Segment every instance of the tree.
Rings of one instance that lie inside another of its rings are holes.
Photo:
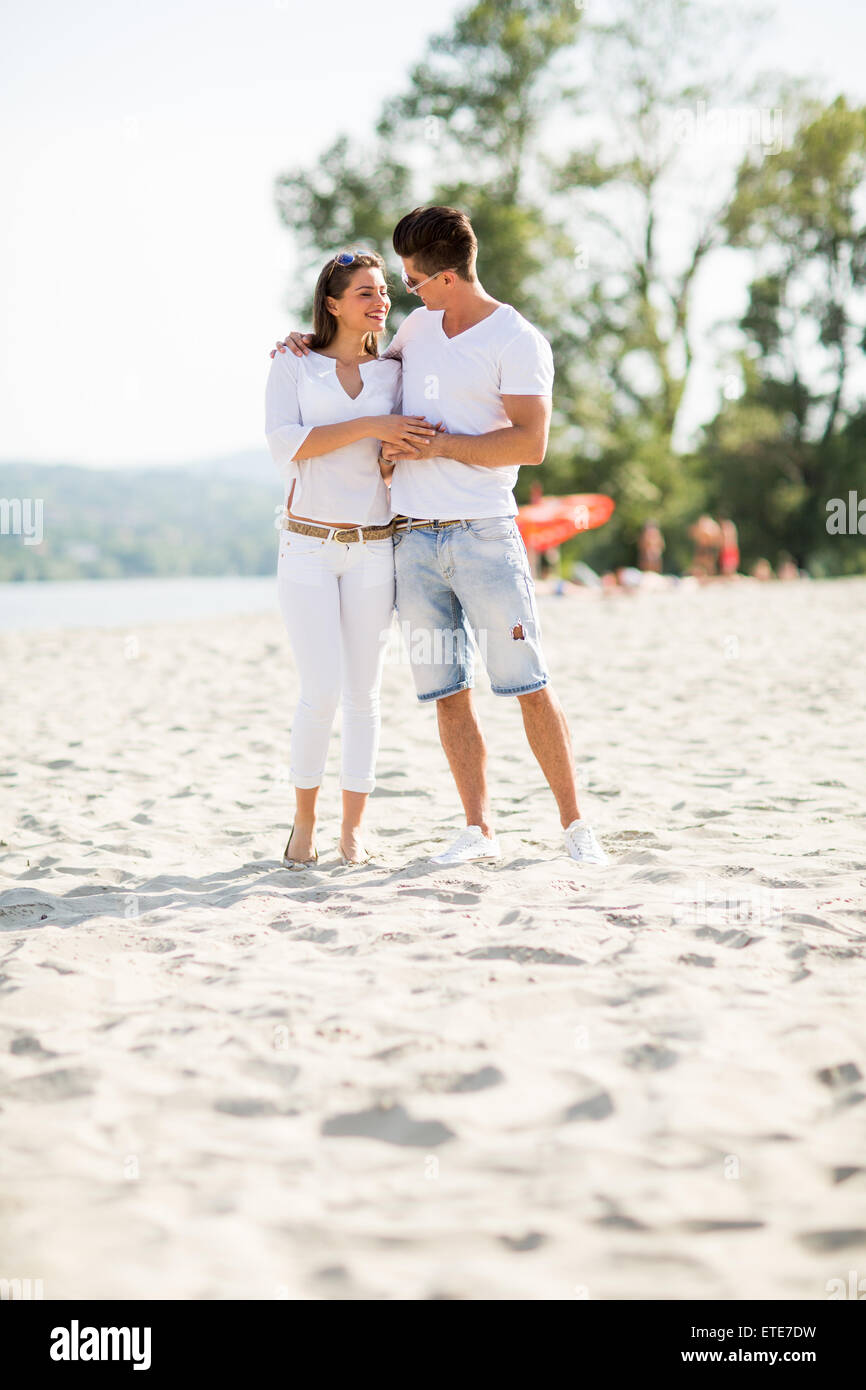
[[[453,33],[431,39],[428,57],[411,72],[408,91],[386,103],[373,141],[364,142],[341,136],[325,153],[314,170],[292,171],[276,179],[278,213],[300,243],[307,266],[320,263],[323,247],[363,243],[392,258],[391,231],[401,216],[418,202],[455,204],[468,211],[481,240],[480,273],[489,292],[538,317],[542,307],[531,291],[531,282],[551,255],[562,257],[563,246],[539,201],[528,193],[532,170],[538,167],[538,136],[543,114],[561,87],[552,72],[553,57],[573,41],[581,19],[575,0],[482,0],[457,19]],[[417,304],[396,286],[393,326]]]
[[[764,15],[694,0],[618,0],[610,23],[592,23],[573,0],[478,0],[459,15],[448,32],[434,37],[400,93],[388,100],[368,141],[340,137],[312,170],[292,170],[277,181],[279,213],[298,241],[309,266],[320,264],[323,248],[363,243],[391,257],[390,229],[416,203],[448,202],[467,210],[480,236],[479,274],[486,288],[536,321],[552,342],[557,370],[550,450],[537,478],[551,491],[609,491],[618,502],[614,522],[580,543],[584,554],[605,564],[629,560],[642,522],[654,512],[673,535],[668,554],[683,557],[687,524],[714,494],[706,464],[719,442],[705,437],[706,459],[682,451],[681,410],[698,354],[694,324],[695,288],[718,249],[730,243],[752,250],[762,204],[774,197],[773,160],[760,123],[800,100],[805,84],[775,73],[742,83],[734,48],[745,51]],[[820,330],[839,367],[854,352],[843,309],[857,258],[837,262],[833,292],[824,295]],[[737,172],[737,156],[709,159],[693,132],[698,118],[709,110],[709,118],[745,117],[753,147]],[[754,283],[746,336],[761,322],[772,332],[773,271]],[[765,223],[766,246],[811,233],[804,221],[789,225],[791,210]],[[815,178],[834,137],[833,129],[815,137],[810,157]],[[843,391],[827,400],[828,443],[844,414]],[[415,305],[396,285],[392,327]],[[531,479],[526,472],[517,493],[524,501]],[[813,209],[816,227],[825,210],[819,197]],[[820,253],[829,272],[829,241]]]
[[[596,546],[609,546],[613,534],[631,546],[648,511],[664,514],[683,545],[688,517],[700,503],[699,491],[677,437],[682,405],[696,361],[693,321],[695,286],[715,251],[726,243],[724,217],[734,190],[734,163],[718,158],[707,168],[707,155],[697,138],[698,116],[708,110],[712,116],[738,115],[734,102],[750,103],[786,88],[780,74],[764,74],[753,82],[741,82],[731,43],[732,33],[744,49],[764,19],[759,13],[709,7],[686,0],[623,0],[610,23],[591,25],[592,84],[586,133],[557,168],[555,186],[570,201],[575,241],[582,253],[586,293],[573,309],[579,350],[565,414],[570,429],[564,437],[585,456],[577,477],[582,486],[603,485],[618,498],[617,526],[600,535]]]
[[[866,173],[866,108],[850,109],[842,96],[824,109],[816,101],[803,102],[795,134],[788,147],[759,161],[747,157],[738,173],[736,191],[724,223],[731,245],[747,248],[757,261],[746,312],[738,323],[747,344],[737,360],[744,388],[739,398],[726,403],[706,433],[707,481],[716,504],[727,510],[742,506],[750,552],[789,551],[798,563],[831,570],[847,566],[857,543],[831,541],[826,530],[826,501],[866,484],[866,470],[856,442],[862,435],[863,405],[852,385],[852,371],[866,345],[866,227],[861,206]]]

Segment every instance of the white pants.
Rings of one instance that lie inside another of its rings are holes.
[[[291,731],[291,782],[298,788],[318,788],[323,778],[330,735],[338,702],[342,696],[342,789],[369,794],[374,788],[380,724],[379,691],[395,596],[393,549],[392,539],[342,544],[282,531],[278,565],[279,600],[300,678],[300,696]]]

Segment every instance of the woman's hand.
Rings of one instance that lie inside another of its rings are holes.
[[[367,418],[370,429],[370,435],[380,440],[383,445],[391,445],[403,450],[413,450],[416,444],[426,442],[436,434],[436,428],[423,417],[394,415],[385,415]]]

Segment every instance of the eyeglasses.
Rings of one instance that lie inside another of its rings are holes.
[[[408,293],[412,294],[417,292],[420,288],[434,279],[439,275],[445,273],[457,273],[453,268],[449,268],[438,271],[422,280],[417,282],[412,281],[404,268],[401,273],[401,279]]]

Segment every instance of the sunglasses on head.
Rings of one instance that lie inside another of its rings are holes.
[[[328,279],[338,265],[343,268],[350,266],[363,255],[369,255],[369,252],[359,251],[351,252],[343,251],[335,255],[328,272]]]

